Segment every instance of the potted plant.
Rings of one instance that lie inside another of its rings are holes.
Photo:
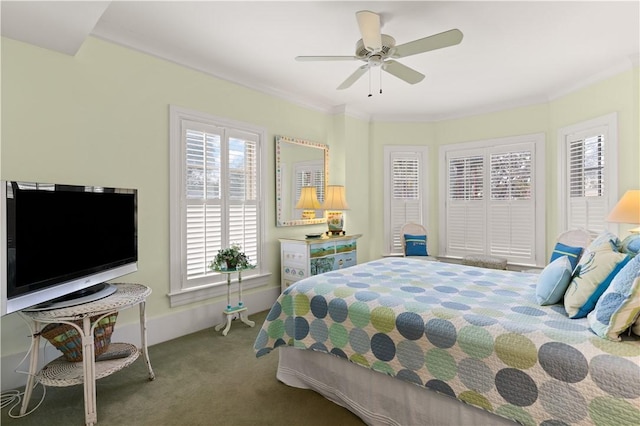
[[[254,267],[249,263],[249,259],[244,252],[241,251],[241,246],[236,243],[232,243],[230,247],[224,249],[220,249],[214,259],[210,264],[210,268],[215,271],[224,270],[231,270],[244,269]]]

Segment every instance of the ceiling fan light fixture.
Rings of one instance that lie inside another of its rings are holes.
[[[383,58],[379,55],[373,55],[369,57],[367,62],[368,62],[369,67],[378,67],[383,65]]]
[[[373,55],[389,56],[395,46],[396,42],[394,38],[386,34],[381,34],[381,48],[377,52],[373,52],[368,50],[363,39],[359,39],[356,43],[355,54],[357,58],[361,59],[365,59],[370,56]]]

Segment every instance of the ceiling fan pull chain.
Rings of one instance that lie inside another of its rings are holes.
[[[380,78],[379,91],[380,94],[382,94],[382,66],[378,67],[380,68],[379,74]]]
[[[369,78],[369,92],[368,97],[372,97],[371,88],[371,69],[369,66],[368,70]]]

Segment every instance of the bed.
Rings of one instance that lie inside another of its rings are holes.
[[[278,348],[280,357],[277,378],[288,385],[313,389],[333,401],[350,409],[368,424],[463,424],[588,425],[640,425],[640,342],[634,335],[617,342],[597,337],[590,329],[587,319],[569,319],[562,305],[539,306],[535,296],[537,274],[487,269],[441,262],[429,262],[408,258],[386,258],[311,277],[294,284],[282,293],[272,307],[256,339],[254,347],[258,358]]]

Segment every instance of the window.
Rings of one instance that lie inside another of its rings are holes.
[[[385,212],[385,242],[384,253],[395,254],[403,253],[402,242],[400,232],[402,225],[408,222],[413,222],[421,224],[426,227],[427,222],[426,209],[426,202],[427,198],[424,169],[427,159],[427,148],[412,146],[384,146],[384,152]]]
[[[248,288],[263,284],[262,233],[263,218],[260,213],[262,191],[259,185],[264,131],[242,123],[237,123],[171,106],[171,149],[171,302],[173,306],[224,294],[226,290],[226,277],[210,270],[209,265],[219,250],[238,242],[256,269],[243,273],[243,285]]]
[[[617,118],[616,113],[560,129],[558,133],[559,143],[559,172],[560,182],[559,201],[561,222],[559,231],[576,228],[584,228],[594,235],[604,231],[607,225],[604,219],[617,200],[617,177],[615,173],[617,169]]]
[[[544,159],[544,139],[542,135],[524,136],[446,146],[441,148],[441,179],[444,183],[441,194],[440,256],[462,257],[471,254],[487,254],[507,258],[509,262],[520,264],[535,264],[544,257],[544,183],[543,160],[536,162],[536,158]]]

